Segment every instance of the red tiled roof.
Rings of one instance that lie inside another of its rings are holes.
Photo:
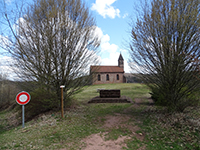
[[[91,66],[90,69],[92,71],[100,73],[106,73],[104,72],[109,73],[124,73],[124,72],[123,68],[121,68],[117,66]]]

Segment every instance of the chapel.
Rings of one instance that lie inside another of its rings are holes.
[[[126,79],[124,75],[124,60],[121,54],[120,53],[118,60],[118,66],[90,66],[90,72],[94,72],[93,79],[92,83],[95,84],[101,84],[118,83],[125,83],[126,81]]]

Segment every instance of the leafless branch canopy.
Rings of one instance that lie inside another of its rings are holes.
[[[69,95],[84,85],[89,81],[89,77],[88,72],[90,63],[94,63],[97,61],[96,56],[97,48],[100,44],[99,37],[95,37],[95,21],[86,5],[80,0],[37,0],[32,4],[28,5],[19,11],[18,16],[18,20],[13,27],[11,15],[10,17],[7,13],[4,14],[12,35],[11,37],[7,37],[6,49],[10,52],[15,61],[15,67],[21,78],[28,80],[33,80],[50,88],[54,88],[58,91],[60,85],[65,85]]]

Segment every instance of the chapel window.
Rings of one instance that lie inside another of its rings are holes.
[[[98,81],[101,81],[101,77],[99,73],[98,76]]]
[[[107,73],[106,77],[106,80],[109,81],[109,75]]]
[[[117,73],[117,80],[119,80],[119,75]]]

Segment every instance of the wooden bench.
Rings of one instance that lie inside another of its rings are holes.
[[[120,98],[121,97],[120,92],[120,90],[116,89],[113,89],[109,90],[100,90],[100,98]]]

